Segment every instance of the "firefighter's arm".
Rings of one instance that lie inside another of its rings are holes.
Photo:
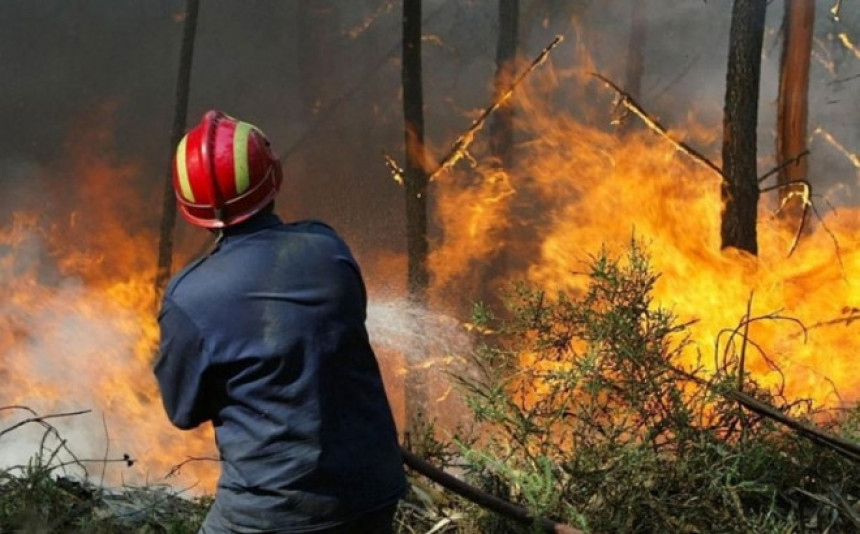
[[[158,319],[161,332],[159,355],[154,367],[164,407],[171,422],[180,429],[191,429],[212,418],[211,394],[207,392],[208,358],[203,347],[203,340],[197,328],[183,310],[167,298],[164,302]]]

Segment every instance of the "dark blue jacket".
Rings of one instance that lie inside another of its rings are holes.
[[[176,426],[187,430],[211,419],[223,464],[215,505],[223,523],[234,532],[307,532],[336,524],[396,501],[405,493],[405,479],[393,419],[365,326],[366,294],[359,267],[344,242],[328,226],[315,222],[285,224],[269,213],[227,231],[216,252],[188,266],[169,283],[159,318],[161,333],[160,356],[154,367],[167,415]]]

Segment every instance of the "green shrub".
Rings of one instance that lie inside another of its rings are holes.
[[[860,532],[860,470],[856,464],[767,419],[745,411],[718,393],[737,387],[740,355],[727,351],[717,372],[684,366],[681,352],[691,348],[685,324],[652,302],[651,293],[658,276],[652,272],[644,248],[634,241],[625,258],[614,258],[604,251],[591,260],[587,288],[577,295],[552,295],[521,284],[508,294],[505,318],[494,317],[485,307],[477,307],[474,320],[481,331],[488,333],[473,358],[478,377],[459,377],[477,424],[471,442],[459,444],[472,481],[541,514],[596,532]],[[766,391],[745,375],[743,392],[796,417],[810,418],[815,414],[811,403],[789,403],[775,391]],[[857,408],[828,429],[856,439],[859,418]],[[498,522],[484,524],[483,533],[524,531]]]

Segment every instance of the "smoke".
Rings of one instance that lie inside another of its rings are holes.
[[[0,88],[0,114],[6,127],[0,134],[0,221],[12,228],[20,211],[30,213],[41,222],[15,242],[0,242],[0,293],[5,297],[0,302],[0,377],[4,377],[3,402],[28,404],[42,412],[93,408],[94,414],[57,422],[88,455],[101,456],[106,443],[127,444],[122,424],[140,425],[160,408],[151,385],[140,386],[150,370],[139,356],[141,332],[134,311],[90,283],[91,278],[63,273],[52,256],[43,232],[74,220],[85,222],[68,231],[70,248],[90,243],[116,231],[153,236],[148,247],[137,247],[134,268],[115,260],[101,265],[114,279],[133,278],[154,263],[161,187],[166,178],[184,0],[87,2],[6,0],[0,3],[0,61],[15,78]],[[218,108],[261,126],[284,156],[285,180],[277,210],[285,219],[318,218],[330,223],[347,239],[364,268],[371,296],[367,323],[388,384],[401,394],[407,377],[423,378],[424,406],[432,407],[454,385],[448,373],[469,372],[461,357],[471,351],[471,341],[458,320],[432,307],[417,307],[401,297],[382,295],[379,289],[405,286],[405,222],[403,191],[387,173],[381,153],[402,159],[403,133],[400,93],[400,9],[388,0],[314,1],[329,8],[311,29],[298,17],[311,1],[202,2],[192,72],[188,122],[193,124],[209,108]],[[696,146],[718,163],[731,2],[725,1],[679,0],[647,3],[641,105],[677,132],[695,127],[717,133]],[[571,73],[586,66],[623,85],[633,2],[563,2],[521,1],[520,50],[526,59],[534,58],[558,33],[566,38],[545,67],[554,71],[546,103],[562,117],[575,116],[609,132],[613,97],[595,82]],[[492,98],[498,2],[424,1],[424,90],[427,140],[434,155],[442,154]],[[834,22],[822,3],[816,17],[816,42],[810,97],[810,131],[820,128],[832,133],[848,152],[860,152],[858,79],[834,83],[860,73],[860,63],[834,36],[846,30],[856,43],[860,8],[844,3],[841,23]],[[782,2],[769,3],[760,106],[760,169],[772,168]],[[811,177],[832,204],[858,204],[859,175],[848,158],[820,135],[812,137]],[[109,421],[110,438],[101,431],[101,414],[112,417],[120,410],[93,392],[124,385],[136,389],[126,410],[137,419]],[[177,257],[192,257],[201,245],[179,221]],[[103,166],[105,176],[84,196],[88,161],[135,163]],[[118,220],[98,227],[92,214],[111,206]],[[467,290],[450,297],[460,310],[481,296]],[[93,142],[82,130],[107,131],[111,142]],[[3,437],[3,454],[33,448],[4,446],[17,432]],[[446,239],[438,227],[430,228],[434,240]],[[159,436],[160,427],[146,427],[146,431]],[[69,164],[84,152],[83,164]],[[442,401],[436,412],[451,412]]]
[[[72,472],[80,475],[77,460],[101,460],[109,448],[107,426],[117,433],[114,438],[121,443],[134,444],[134,435],[123,417],[126,412],[109,414],[112,383],[141,371],[133,351],[143,335],[139,328],[128,328],[137,321],[135,312],[110,301],[105,294],[89,288],[79,277],[63,275],[50,258],[49,248],[35,226],[19,220],[12,232],[4,235],[0,250],[0,292],[4,297],[0,303],[0,359],[3,364],[0,374],[4,383],[0,416],[0,430],[9,429],[1,438],[0,467],[26,465],[28,459],[37,454],[46,462],[56,454],[52,466],[66,461],[70,465],[57,473]],[[13,426],[27,419],[85,410],[92,413],[45,420],[56,432],[35,421],[13,430]],[[95,431],[103,428],[101,417],[106,418],[104,432]]]

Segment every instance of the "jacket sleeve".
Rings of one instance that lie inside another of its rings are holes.
[[[166,297],[158,318],[161,336],[158,358],[154,366],[154,372],[156,376],[165,410],[172,423],[180,429],[191,429],[212,418],[214,413],[206,382],[208,359],[203,349],[203,340],[197,328],[185,312]]]

